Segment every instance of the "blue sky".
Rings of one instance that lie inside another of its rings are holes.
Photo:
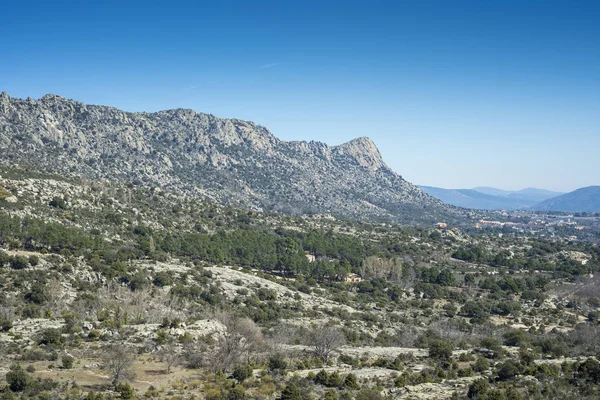
[[[151,2],[22,1],[5,3],[0,14],[0,89],[15,97],[39,97],[49,92],[94,104],[112,105],[132,112],[184,107],[221,116],[251,120],[269,128],[277,137],[287,140],[318,140],[334,145],[362,135],[374,139],[389,166],[413,183],[452,188],[493,186],[508,190],[532,186],[564,191],[600,183],[600,1],[363,1],[245,1]]]

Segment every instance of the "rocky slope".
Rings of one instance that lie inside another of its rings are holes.
[[[456,211],[425,193],[394,172],[386,165],[374,143],[365,136],[338,146],[330,146],[317,142],[287,142],[279,140],[265,128],[254,123],[235,119],[224,119],[186,109],[167,110],[154,113],[125,112],[112,107],[89,105],[50,94],[37,100],[12,98],[3,92],[0,97],[0,163],[19,164],[52,172],[159,186],[170,190],[211,199],[223,204],[290,213],[329,213],[356,218],[384,219],[402,222],[431,222],[437,219],[458,219]]]

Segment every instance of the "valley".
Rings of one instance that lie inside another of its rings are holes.
[[[509,227],[473,229],[402,226],[386,222],[354,221],[326,214],[288,215],[225,206],[160,187],[64,176],[5,166],[0,171],[0,186],[4,194],[0,209],[0,280],[1,370],[10,393],[27,397],[110,398],[158,398],[253,399],[338,398],[374,399],[491,398],[522,399],[576,396],[591,399],[597,397],[599,307],[597,273],[600,268],[599,230],[597,224],[584,224],[586,236],[574,240],[555,225],[553,235],[534,235]],[[524,215],[498,214],[488,218],[516,219]]]
[[[596,1],[207,1],[28,1],[2,2],[0,14],[0,400],[600,400],[600,56],[600,2]]]

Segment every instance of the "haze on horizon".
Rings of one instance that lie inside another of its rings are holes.
[[[600,3],[593,1],[531,1],[485,2],[476,1],[368,2],[307,1],[303,2],[171,2],[167,8],[145,2],[31,2],[6,4],[0,17],[0,89],[15,97],[39,97],[50,92],[87,103],[109,105],[130,111],[152,111],[181,107],[225,117],[252,120],[270,129],[278,137],[285,140],[318,140],[333,145],[366,135],[377,144],[387,164],[412,183],[447,188],[494,187],[511,191],[531,187],[566,192],[581,187],[600,184],[600,46]]]

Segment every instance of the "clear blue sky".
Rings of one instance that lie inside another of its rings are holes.
[[[49,92],[94,104],[106,104],[137,112],[183,107],[227,117],[252,120],[269,128],[278,137],[287,140],[319,140],[334,145],[365,135],[375,140],[391,168],[414,183],[453,188],[483,185],[511,189],[533,186],[564,191],[600,183],[600,1],[485,1],[274,1],[140,2],[5,1],[0,12],[0,89],[15,97],[39,97]]]

